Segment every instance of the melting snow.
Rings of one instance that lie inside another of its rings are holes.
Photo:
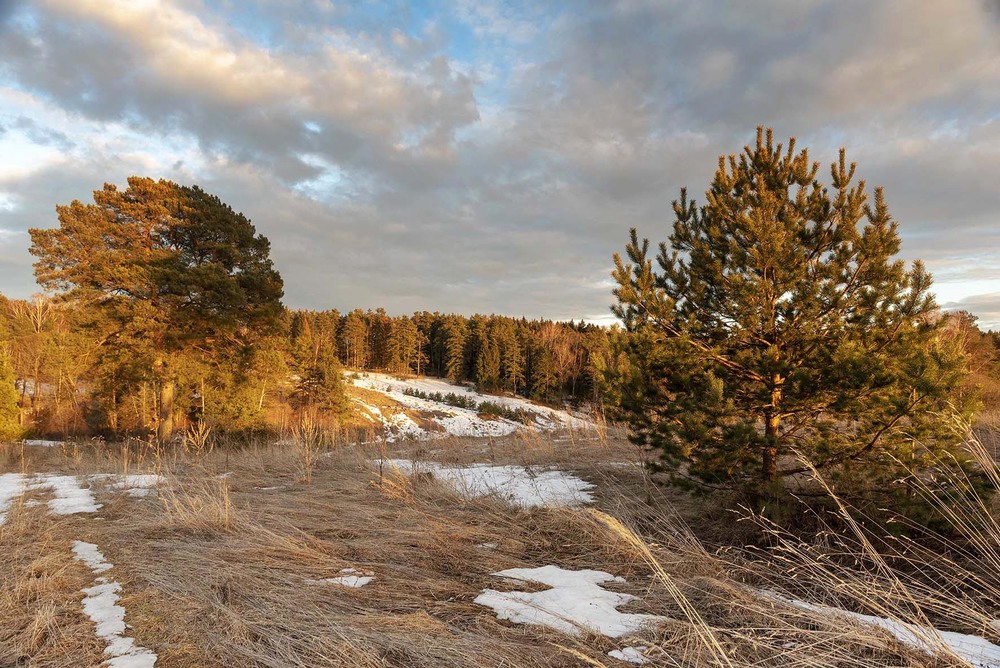
[[[353,568],[345,568],[340,571],[340,576],[316,580],[308,579],[304,582],[308,584],[330,584],[347,587],[355,588],[359,588],[371,582],[375,577],[370,574],[364,574]]]
[[[480,437],[509,435],[524,425],[507,419],[484,419],[476,410],[452,406],[448,404],[410,395],[406,391],[418,391],[425,394],[455,394],[479,404],[486,401],[513,409],[524,411],[533,417],[533,428],[549,430],[564,428],[586,430],[592,427],[590,422],[572,415],[568,412],[549,409],[517,397],[483,395],[467,387],[455,385],[443,380],[430,378],[399,379],[387,374],[368,373],[350,377],[355,386],[385,394],[404,407],[428,414],[428,418],[442,427],[442,432],[425,431],[403,413],[387,415],[378,408],[358,399],[353,400],[369,413],[365,418],[385,423],[389,441],[398,438],[423,438],[448,435]]]
[[[136,497],[145,497],[157,486],[165,482],[165,478],[159,475],[153,474],[129,474],[125,475],[113,474],[100,474],[91,476],[90,480],[108,479],[112,480],[111,486],[115,489],[125,491],[129,496]]]
[[[626,647],[619,650],[608,651],[608,655],[621,661],[636,664],[643,664],[647,662],[644,653],[648,650],[648,646],[640,646],[636,647]]]
[[[0,524],[4,523],[6,516],[6,511],[13,500],[19,498],[23,493],[25,488],[24,477],[22,474],[14,473],[0,474]]]
[[[372,415],[367,416],[372,422],[377,421],[384,424],[386,432],[386,440],[392,442],[399,438],[407,439],[427,437],[430,433],[421,428],[414,420],[403,412],[386,415],[377,407],[356,398],[353,400]]]
[[[47,440],[39,439],[23,439],[23,444],[27,446],[50,447],[54,447],[63,446],[64,441]]]
[[[493,608],[499,619],[508,620],[514,623],[544,625],[575,636],[585,629],[615,638],[634,633],[649,625],[664,621],[663,617],[645,614],[621,613],[616,608],[637,598],[633,595],[605,590],[598,585],[607,582],[626,582],[621,578],[602,571],[588,570],[571,571],[552,565],[531,569],[516,568],[498,572],[493,575],[512,579],[549,585],[550,589],[538,592],[503,592],[487,588],[474,600],[478,604]]]
[[[81,561],[94,572],[98,574],[110,569],[114,566],[106,561],[103,555],[99,550],[96,545],[80,541],[74,541],[72,549],[76,559]]]
[[[594,498],[589,490],[593,489],[593,485],[573,475],[563,471],[510,465],[475,464],[467,467],[445,465],[433,462],[415,462],[403,459],[390,459],[390,463],[406,474],[423,471],[430,473],[457,491],[471,497],[481,497],[495,494],[514,505],[525,507],[554,506],[569,506],[592,502]]]
[[[149,495],[157,485],[164,482],[164,478],[158,475],[151,474],[125,475],[124,479],[114,484],[115,488],[125,490],[129,496],[136,498],[144,497]]]
[[[97,512],[103,505],[96,502],[90,489],[81,486],[81,480],[75,476],[42,474],[32,477],[27,484],[27,489],[50,489],[55,497],[47,502],[51,513],[61,515]]]
[[[97,585],[80,590],[86,595],[83,601],[84,613],[96,624],[96,634],[108,644],[103,653],[110,657],[103,664],[109,668],[151,668],[156,664],[157,655],[149,649],[136,645],[133,638],[126,636],[125,609],[118,604],[121,588],[120,584],[103,576],[96,578]],[[94,544],[74,540],[73,549],[75,558],[83,562],[97,575],[113,567]]]
[[[59,515],[66,515],[95,512],[104,506],[95,500],[92,488],[82,486],[98,480],[111,480],[114,488],[123,490],[132,496],[145,496],[152,488],[165,480],[159,475],[128,475],[98,474],[84,477],[80,476],[49,474],[28,475],[17,473],[0,474],[0,525],[5,519],[6,512],[12,502],[30,490],[46,490],[51,492],[53,497],[48,502],[50,512]]]
[[[766,597],[783,602],[804,610],[846,619],[880,628],[890,633],[901,643],[932,655],[938,655],[945,646],[956,656],[978,668],[1000,668],[1000,647],[978,636],[947,631],[876,616],[863,614],[828,606],[814,604],[781,596],[772,592],[762,592]]]

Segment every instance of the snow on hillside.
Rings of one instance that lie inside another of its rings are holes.
[[[634,595],[606,590],[601,585],[608,582],[625,583],[624,579],[603,571],[587,570],[567,570],[554,565],[549,565],[537,568],[514,568],[492,574],[516,582],[524,582],[548,585],[549,589],[538,591],[502,591],[486,588],[473,602],[493,609],[499,619],[515,623],[547,626],[567,634],[577,636],[584,632],[594,632],[613,638],[632,635],[668,619],[662,616],[619,612],[618,607],[637,599]],[[623,662],[645,665],[648,646],[626,646],[621,649],[609,651],[608,655]]]
[[[519,624],[544,625],[570,635],[577,635],[588,630],[613,638],[617,638],[639,632],[644,628],[665,621],[665,617],[655,615],[620,612],[617,608],[637,599],[634,595],[607,590],[599,585],[610,582],[624,584],[624,579],[603,571],[589,570],[568,570],[551,564],[536,568],[512,568],[492,574],[516,582],[538,583],[550,587],[540,591],[502,591],[486,588],[473,602],[494,609],[499,619]]]
[[[354,396],[353,401],[364,409],[369,420],[384,423],[389,440],[400,438],[424,438],[449,435],[460,436],[494,437],[508,435],[519,429],[557,430],[564,429],[588,431],[594,428],[592,423],[567,411],[548,408],[519,397],[487,395],[465,386],[454,385],[444,380],[424,377],[402,379],[386,374],[369,372],[362,374],[350,374],[347,379],[356,387],[380,393],[400,406],[400,412],[392,412]],[[521,413],[527,418],[524,423],[507,418],[481,415],[476,409],[458,407],[433,399],[435,395],[445,396],[451,394],[476,405],[487,402]],[[432,430],[421,427],[408,413],[434,424],[438,429]],[[429,397],[413,396],[413,392]]]
[[[381,423],[384,427],[388,438],[391,442],[397,438],[419,438],[426,435],[426,431],[419,426],[413,419],[403,412],[394,413],[384,412],[378,407],[366,402],[359,398],[351,399],[365,411],[362,415],[374,423]]]

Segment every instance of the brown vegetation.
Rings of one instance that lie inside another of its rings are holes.
[[[16,505],[0,530],[0,554],[15,555],[0,566],[0,665],[62,666],[98,664],[101,645],[80,609],[80,591],[93,577],[71,557],[69,545],[74,538],[96,543],[115,567],[133,637],[159,654],[158,666],[618,666],[606,653],[627,644],[646,644],[652,666],[809,666],[942,665],[880,631],[788,605],[760,593],[768,590],[910,620],[930,618],[941,627],[994,636],[984,625],[993,602],[972,596],[945,605],[949,577],[971,577],[968,566],[942,557],[933,566],[939,592],[926,586],[927,579],[861,545],[867,531],[859,525],[849,539],[821,533],[806,545],[762,522],[740,524],[742,535],[733,536],[733,516],[713,504],[650,484],[637,450],[619,437],[586,441],[568,434],[530,435],[502,439],[454,439],[386,445],[340,444],[315,458],[306,484],[300,447],[266,445],[238,450],[222,447],[196,458],[180,449],[156,453],[141,445],[9,449],[3,470],[86,472],[157,471],[169,476],[169,485],[145,500],[104,494],[101,513],[55,518],[42,506]],[[590,634],[574,638],[547,629],[498,621],[490,610],[471,602],[485,587],[509,587],[490,574],[503,568],[548,565],[605,570],[627,579],[624,589],[641,597],[626,610],[664,615],[671,620],[628,643]],[[514,509],[496,499],[464,499],[425,474],[412,479],[372,463],[387,455],[464,463],[488,461],[568,467],[596,485],[599,501],[594,509]],[[347,566],[375,573],[375,581],[360,590],[305,582],[333,576]],[[778,549],[756,553],[730,547],[767,535]],[[832,557],[847,545],[856,549],[861,565]],[[997,543],[997,534],[987,532],[977,550],[988,553]],[[981,571],[975,583],[995,582]]]

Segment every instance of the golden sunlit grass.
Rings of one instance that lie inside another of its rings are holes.
[[[0,555],[17,555],[2,565],[0,665],[85,665],[92,665],[102,646],[80,611],[81,590],[93,577],[68,552],[74,538],[96,543],[114,565],[135,641],[158,652],[158,666],[624,666],[607,654],[626,645],[644,646],[651,666],[959,666],[955,658],[936,660],[884,632],[789,603],[794,598],[997,639],[991,624],[1000,595],[998,535],[989,505],[971,498],[948,518],[964,541],[938,550],[903,538],[875,535],[841,502],[837,526],[849,533],[826,532],[807,543],[756,517],[756,529],[740,522],[738,530],[770,541],[770,550],[710,549],[686,527],[690,521],[732,526],[735,516],[718,522],[711,505],[651,484],[634,448],[619,437],[528,433],[502,439],[449,439],[401,444],[325,442],[305,452],[300,444],[263,444],[238,450],[220,444],[213,452],[150,451],[140,444],[38,449],[5,457],[6,470],[83,472],[159,472],[170,484],[144,500],[102,493],[100,514],[53,518],[43,506],[14,508],[0,532]],[[629,640],[614,640],[588,632],[574,638],[540,627],[512,625],[472,601],[484,588],[531,589],[531,585],[506,583],[490,574],[505,568],[547,565],[604,570],[627,579],[627,585],[609,584],[640,597],[622,610],[662,615],[668,621]],[[591,509],[516,509],[494,499],[465,499],[428,475],[406,476],[385,461],[389,456],[457,463],[550,464],[573,470],[596,486],[599,503]],[[376,574],[373,583],[358,589],[308,582],[336,576],[345,567]],[[933,635],[926,644],[947,653]],[[993,461],[980,447],[983,468]],[[698,527],[703,537],[722,533]]]
[[[51,520],[41,508],[15,504],[0,529],[0,666],[34,666],[73,667],[99,664],[102,649],[91,623],[81,614],[79,589],[91,584],[92,578],[88,570],[80,563],[73,561],[65,524]]]

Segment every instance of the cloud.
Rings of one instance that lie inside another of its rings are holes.
[[[405,164],[408,154],[419,153],[424,157],[446,156],[453,131],[478,117],[469,80],[438,58],[405,69],[382,52],[358,50],[343,32],[334,28],[318,28],[299,36],[310,48],[287,52],[264,48],[225,26],[218,17],[203,19],[171,2],[45,0],[31,16],[32,29],[15,34],[0,45],[0,53],[14,79],[65,108],[92,119],[127,120],[154,133],[188,132],[196,136],[206,150],[223,153],[242,161],[263,163],[290,184],[313,174],[295,155],[310,152],[325,155],[330,161],[366,171],[377,171],[382,163]]]
[[[979,328],[1000,331],[1000,291],[982,294],[971,295],[961,300],[947,303],[942,306],[947,310],[963,310],[971,312],[978,317]]]
[[[1000,203],[992,175],[1000,171],[1000,51],[995,38],[1000,17],[978,0],[941,3],[775,0],[758,3],[614,1],[452,3],[446,7],[386,1],[343,6],[309,1],[205,4],[200,0],[41,0],[11,10],[0,48],[0,246],[0,290],[22,296],[32,291],[25,229],[55,223],[53,206],[136,172],[199,184],[247,214],[270,239],[290,306],[354,308],[384,306],[394,313],[420,309],[599,319],[610,303],[610,259],[633,225],[657,240],[668,235],[671,201],[685,184],[701,200],[720,154],[738,152],[760,122],[773,125],[779,136],[795,135],[816,159],[829,163],[843,143],[870,185],[885,185],[891,211],[900,223],[905,258],[925,257],[947,303],[990,292],[982,283],[1000,279]]]

